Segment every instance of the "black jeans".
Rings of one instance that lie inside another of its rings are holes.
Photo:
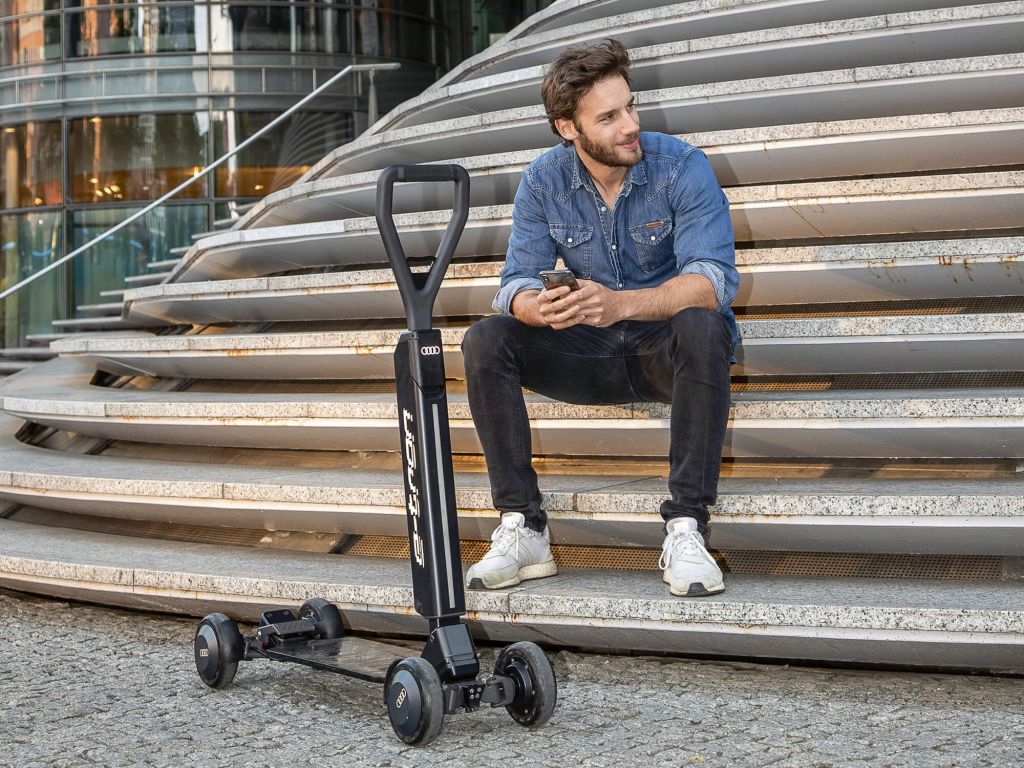
[[[730,399],[729,372],[732,355],[731,331],[725,318],[709,309],[687,308],[666,321],[624,321],[605,329],[582,325],[561,330],[530,326],[505,316],[489,316],[469,328],[462,344],[470,408],[488,466],[493,502],[498,512],[522,512],[531,528],[542,532],[547,522],[532,461],[531,435],[522,386],[559,401],[577,404],[615,404],[648,401],[671,403],[668,499],[660,507],[664,520],[682,516],[696,518],[701,535],[708,536],[709,506],[715,502]]]

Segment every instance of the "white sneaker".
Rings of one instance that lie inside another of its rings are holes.
[[[520,513],[504,513],[501,517],[501,523],[491,536],[492,546],[481,561],[469,568],[466,577],[469,589],[496,589],[518,585],[523,580],[545,577],[554,575],[558,572],[550,548],[548,529],[539,533],[525,526],[525,516]]]
[[[692,518],[682,517],[670,520],[666,525],[667,532],[659,565],[663,570],[663,581],[669,584],[671,593],[678,596],[706,596],[721,593],[725,588],[722,572],[714,559],[705,548],[703,538],[697,531],[697,521]]]

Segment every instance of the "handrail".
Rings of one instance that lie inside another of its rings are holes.
[[[191,177],[169,192],[87,243],[0,293],[0,301],[70,260],[137,220],[211,172],[260,137],[344,76],[353,71],[369,71],[371,80],[370,107],[371,112],[376,112],[376,95],[372,87],[375,70],[395,70],[401,67],[400,61],[374,64],[353,64],[345,67],[297,102],[291,107],[229,152],[220,157],[201,172]],[[371,114],[368,122],[371,126],[376,120],[376,116]]]

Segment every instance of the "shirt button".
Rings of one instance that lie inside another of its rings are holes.
[[[617,250],[617,246],[614,244],[612,244],[611,247],[612,250]]]
[[[654,241],[656,240],[656,236],[651,236],[651,240]]]
[[[623,283],[619,282],[621,283],[618,283],[618,288],[623,288]]]
[[[607,211],[606,207],[601,207],[600,210],[601,212],[605,212]]]
[[[572,241],[573,243],[573,238],[569,237],[568,239],[567,237],[567,242],[571,243]]]

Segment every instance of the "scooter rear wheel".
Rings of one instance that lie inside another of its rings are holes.
[[[211,688],[223,688],[231,683],[237,670],[238,663],[244,656],[244,639],[236,623],[223,614],[215,613],[207,616],[201,621],[194,639],[194,655],[197,672],[204,683]]]
[[[299,618],[312,618],[316,623],[322,639],[334,639],[343,637],[343,624],[340,610],[333,604],[322,598],[313,598],[303,603],[299,611]]]
[[[508,646],[501,651],[495,665],[495,674],[511,677],[516,685],[515,699],[505,707],[512,718],[522,726],[533,727],[546,723],[553,713],[557,700],[557,683],[550,663],[541,648],[532,642],[519,642]]]
[[[442,730],[444,714],[443,692],[437,672],[431,664],[422,658],[407,658],[391,665],[385,685],[385,699],[391,724],[399,739],[410,745],[426,745],[435,740]]]

